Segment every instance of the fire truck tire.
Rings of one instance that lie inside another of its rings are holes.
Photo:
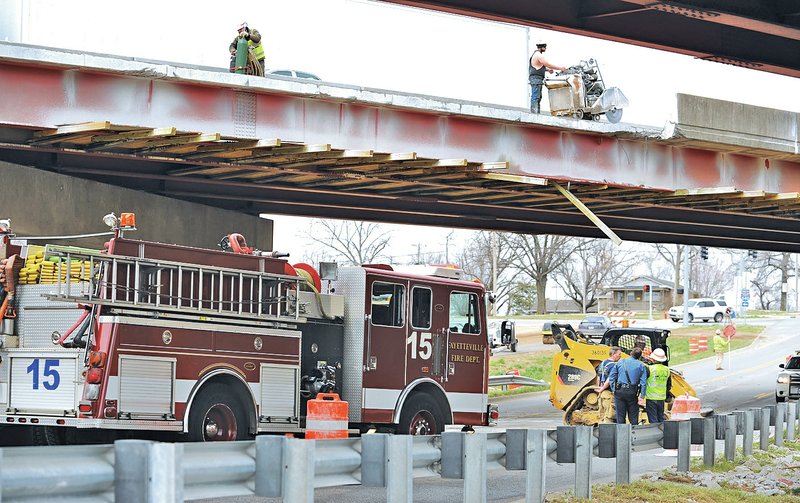
[[[426,393],[417,393],[409,397],[404,406],[401,414],[397,432],[398,434],[421,435],[435,435],[443,432],[445,424],[445,420],[438,405],[430,395]]]
[[[42,446],[65,445],[66,441],[63,428],[59,428],[51,426],[36,426],[31,429],[32,443],[35,446]]]
[[[249,436],[245,408],[230,387],[220,383],[211,383],[201,389],[191,406],[189,417],[188,437],[190,441],[206,442],[211,441],[224,441],[247,440]]]

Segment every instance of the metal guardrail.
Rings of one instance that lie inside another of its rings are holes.
[[[488,386],[505,386],[509,385],[532,386],[547,386],[548,384],[545,380],[535,379],[525,376],[521,376],[510,374],[506,375],[488,376]]]
[[[798,417],[796,403],[737,411],[730,414],[650,425],[604,424],[597,427],[565,426],[554,429],[515,429],[497,433],[467,433],[450,431],[438,436],[420,437],[380,434],[370,434],[357,438],[318,441],[263,435],[252,441],[217,443],[162,443],[138,440],[121,440],[112,445],[36,447],[15,447],[0,449],[0,488],[2,501],[87,501],[150,502],[247,495],[282,497],[286,503],[313,502],[315,488],[349,485],[385,487],[390,501],[413,501],[413,477],[438,476],[464,480],[464,501],[487,501],[487,470],[503,467],[507,470],[526,470],[526,502],[544,502],[547,459],[576,465],[575,497],[591,498],[591,457],[616,458],[616,483],[625,484],[631,481],[631,453],[654,448],[677,449],[679,471],[688,471],[691,445],[703,445],[704,464],[714,465],[716,440],[724,440],[724,457],[733,461],[739,435],[745,457],[753,454],[754,431],[767,432],[759,437],[758,449],[768,449],[771,432],[776,446],[795,439]]]

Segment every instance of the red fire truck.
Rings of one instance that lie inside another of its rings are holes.
[[[321,277],[306,264],[291,265],[275,253],[249,249],[238,234],[222,241],[233,250],[223,251],[127,239],[122,233],[133,226],[130,213],[123,219],[111,218],[115,233],[101,252],[51,244],[36,251],[3,233],[4,276],[0,279],[2,361],[0,365],[0,421],[6,425],[34,425],[34,439],[40,443],[59,443],[97,436],[107,441],[123,434],[145,436],[145,432],[173,432],[197,441],[239,440],[261,432],[304,432],[306,403],[320,392],[336,392],[349,403],[349,428],[389,430],[407,434],[437,434],[448,424],[485,425],[498,414],[487,398],[488,360],[486,310],[483,285],[460,279],[459,269],[435,267],[430,274],[407,274],[382,264],[335,268],[330,263]]]

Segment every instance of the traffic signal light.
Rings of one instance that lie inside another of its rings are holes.
[[[700,255],[703,260],[707,260],[708,258],[708,247],[704,246],[703,245],[700,249]]]
[[[650,285],[649,284],[645,284],[644,286],[643,284],[643,292],[648,293],[650,289]]]

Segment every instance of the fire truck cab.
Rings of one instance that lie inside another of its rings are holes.
[[[424,273],[403,273],[383,264],[339,268],[322,282],[314,269],[237,245],[238,253],[127,239],[119,232],[99,251],[52,245],[37,247],[2,236],[5,254],[0,281],[0,301],[14,304],[0,316],[0,420],[6,425],[33,425],[39,443],[79,442],[83,432],[173,432],[197,441],[240,440],[262,432],[304,432],[307,402],[322,392],[337,392],[349,405],[348,428],[364,430],[375,428],[409,434],[437,434],[448,424],[487,425],[493,412],[487,394],[489,350],[483,285],[462,280],[458,269],[439,267]]]

